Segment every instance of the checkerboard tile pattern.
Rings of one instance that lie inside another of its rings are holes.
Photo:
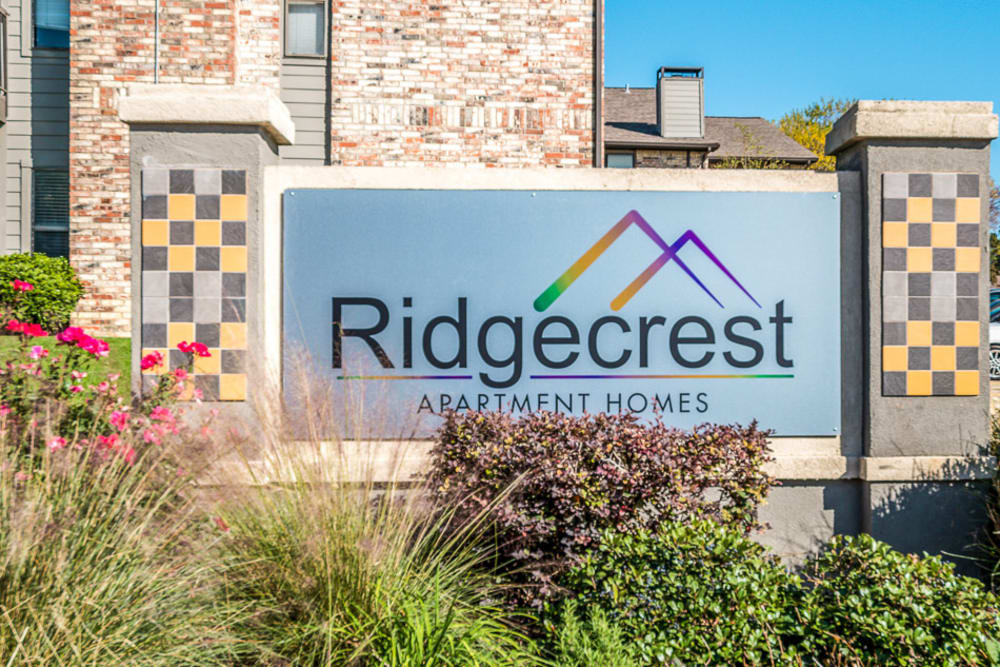
[[[246,399],[246,368],[247,186],[245,170],[151,168],[142,170],[142,247],[141,270],[142,296],[142,354],[158,350],[165,356],[163,367],[144,371],[144,388],[149,389],[158,374],[183,364],[186,356],[176,348],[181,341],[198,341],[207,345],[212,356],[195,360],[193,388],[201,389],[205,400],[240,401]]]
[[[980,247],[981,201],[979,175],[948,173],[889,173],[883,175],[882,226],[883,263],[882,284],[882,376],[884,396],[919,396],[978,395],[980,382],[980,340],[979,291],[982,254]]]

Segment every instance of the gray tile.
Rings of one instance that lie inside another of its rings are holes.
[[[142,202],[142,217],[145,219],[167,219],[168,210],[167,203],[167,195],[151,195],[149,196],[144,196]]]
[[[171,322],[193,322],[193,299],[188,297],[169,298],[169,313]]]
[[[956,358],[957,362],[956,367],[959,370],[978,370],[979,366],[979,361],[980,351],[978,347],[958,347],[956,350]]]
[[[953,321],[948,321],[944,322],[932,322],[932,345],[954,345],[954,339],[955,325]]]
[[[202,343],[211,348],[220,346],[220,325],[217,323],[196,323],[195,328],[195,336],[197,341]]]
[[[956,274],[953,272],[947,272],[937,271],[931,274],[931,296],[943,296],[954,297],[956,294]]]
[[[979,197],[979,178],[978,174],[959,174],[957,177],[957,196],[962,197]]]
[[[883,336],[882,345],[906,345],[906,322],[889,322],[883,324]]]
[[[908,273],[907,276],[908,285],[906,295],[911,297],[916,296],[931,296],[931,273]],[[892,296],[896,296],[894,293]]]
[[[189,272],[172,272],[169,276],[169,296],[174,297],[189,297],[193,296],[193,274]]]
[[[246,273],[238,272],[240,273],[222,273],[222,296],[227,297],[242,297],[246,296]]]
[[[941,372],[932,372],[932,395],[945,396],[954,395],[954,372],[950,371],[945,371]]]
[[[196,219],[207,220],[218,220],[220,217],[220,199],[219,195],[196,195],[196,214],[195,212]]]
[[[212,297],[217,298],[221,296],[220,292],[221,274],[216,271],[196,271],[194,274],[193,295],[196,297]]]
[[[906,396],[906,372],[883,372],[883,395],[888,396]]]
[[[141,291],[143,297],[165,297],[169,296],[169,273],[162,271],[143,271],[141,275]]]
[[[957,174],[951,173],[936,173],[932,175],[932,196],[936,199],[945,199],[949,198],[954,199],[957,195]]]
[[[901,297],[887,297],[883,299],[883,322],[904,322],[908,320],[908,299]]]
[[[246,322],[246,300],[241,298],[222,298],[222,322]]]
[[[884,296],[908,296],[908,274],[900,271],[887,271],[883,273],[883,279],[882,292]]]
[[[950,222],[955,220],[956,203],[954,198],[948,199],[941,199],[935,198],[932,202],[932,220],[943,222]]]
[[[905,199],[885,199],[883,202],[883,221],[905,221],[907,208]]]
[[[168,305],[169,299],[164,297],[151,297],[142,299],[142,323],[164,323],[169,321],[169,312]]]
[[[956,292],[957,296],[978,296],[979,292],[979,283],[980,277],[978,273],[956,273]]]
[[[195,194],[215,195],[221,194],[222,173],[221,169],[213,168],[211,169],[196,169],[194,173],[194,190]]]
[[[932,297],[930,306],[931,320],[937,322],[943,322],[954,321],[956,314],[956,299],[953,297]]]
[[[923,174],[912,173],[908,175],[908,197],[932,197],[932,182],[930,174],[923,173]]]
[[[932,268],[934,272],[945,271],[951,272],[955,270],[955,248],[932,248]]]
[[[147,246],[142,248],[142,270],[157,271],[165,271],[169,268],[167,262],[168,252],[167,247],[163,246]]]
[[[979,319],[978,314],[978,297],[957,297],[956,319],[960,321],[975,321]]]
[[[142,169],[142,196],[155,195],[167,195],[169,192],[169,175],[167,169],[153,168]]]
[[[194,194],[194,174],[192,169],[171,169],[169,175],[169,186],[171,194]]]
[[[930,347],[908,347],[908,370],[930,370]]]
[[[218,271],[220,267],[220,251],[219,247],[196,247],[196,270],[201,271]]]
[[[152,394],[156,387],[159,379],[158,375],[142,375],[142,393],[144,396],[148,396]]]
[[[908,175],[901,173],[885,173],[883,176],[883,199],[905,199],[908,195]]]
[[[169,369],[174,370],[180,367],[187,365],[189,360],[187,354],[177,349],[170,349],[168,356]]]
[[[202,392],[202,399],[206,401],[214,401],[218,400],[219,392],[220,379],[218,375],[196,375],[194,379],[195,384],[195,388]]]
[[[242,373],[246,372],[246,350],[221,350],[221,373]]]
[[[908,245],[911,247],[926,247],[931,245],[931,227],[930,223],[908,223]]]
[[[883,248],[883,271],[906,271],[907,267],[907,261],[906,248]]]
[[[223,170],[222,175],[222,194],[246,194],[246,170]]]
[[[169,224],[170,225],[169,234],[170,245],[193,245],[194,241],[194,225],[193,221],[181,221],[171,220]]]
[[[167,327],[165,323],[150,323],[148,324],[143,324],[141,328],[141,346],[147,348],[163,348],[167,346]]]
[[[908,300],[908,319],[911,321],[927,321],[931,319],[930,312],[930,303],[931,299],[928,297],[910,297]]]
[[[979,247],[979,224],[975,223],[959,223],[956,230],[957,242],[957,246],[962,247]]]
[[[223,221],[221,231],[222,241],[222,245],[232,246],[233,245],[246,245],[246,223],[241,221]]]
[[[197,323],[216,323],[220,322],[221,307],[221,298],[203,298],[199,297],[194,299],[194,321]]]

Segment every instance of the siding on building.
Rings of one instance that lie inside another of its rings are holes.
[[[31,169],[49,167],[68,168],[69,93],[68,51],[32,49],[31,18],[31,0],[8,0],[8,103],[5,200],[5,226],[2,250],[11,252],[31,250],[30,216]]]
[[[328,64],[326,58],[303,58],[289,57],[282,60],[280,76],[280,97],[290,111],[295,127],[295,145],[280,146],[280,156],[283,161],[294,164],[321,165],[325,163],[326,143],[327,93],[326,88]]]

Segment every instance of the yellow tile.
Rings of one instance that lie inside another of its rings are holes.
[[[907,371],[907,394],[912,396],[923,395],[931,395],[932,385],[932,376],[930,371]]]
[[[957,371],[955,374],[955,395],[970,395],[974,396],[979,394],[979,371]]]
[[[168,218],[172,220],[193,220],[195,216],[195,195],[191,194],[171,194],[168,198]]]
[[[168,370],[167,366],[168,350],[162,349],[147,349],[143,348],[141,352],[141,357],[144,357],[155,352],[159,352],[163,358],[160,364],[149,369],[141,370],[141,374],[153,375],[162,373]]]
[[[979,322],[973,321],[959,321],[955,323],[955,343],[958,346],[971,347],[978,347],[980,343]]]
[[[932,343],[932,326],[930,321],[911,321],[907,323],[907,344],[911,346],[930,346]]]
[[[904,346],[883,346],[883,371],[907,371],[907,348]]]
[[[934,247],[955,247],[957,242],[956,234],[957,228],[957,224],[944,222],[945,223],[932,223],[931,230],[931,245]]]
[[[246,323],[220,323],[220,347],[226,349],[246,349]]]
[[[193,368],[194,372],[200,374],[217,374],[221,372],[221,355],[219,349],[209,349],[210,357],[195,357]]]
[[[169,242],[169,232],[168,221],[164,220],[142,220],[142,243],[146,246],[166,246]]]
[[[907,222],[932,222],[932,198],[924,198],[912,197],[907,199]]]
[[[179,401],[190,401],[194,399],[195,384],[192,377],[190,377],[183,382],[177,397]]]
[[[176,349],[179,343],[184,342],[191,342],[195,340],[195,328],[194,323],[172,322],[168,324],[168,345],[170,349]]]
[[[907,223],[903,222],[885,222],[883,225],[883,247],[906,247],[908,244],[908,236]]]
[[[956,248],[955,267],[956,271],[963,272],[978,272],[980,269],[980,263],[981,253],[979,247],[962,247]]]
[[[956,356],[955,347],[951,346],[933,346],[931,349],[931,370],[938,371],[955,370],[956,366]]]
[[[247,250],[245,246],[223,246],[220,252],[220,267],[223,272],[245,272],[247,269]]]
[[[980,222],[980,199],[977,197],[973,198],[956,198],[956,222],[969,223],[976,223]]]
[[[168,249],[168,270],[173,271],[181,271],[183,272],[194,271],[195,263],[195,250],[194,246],[170,246]]]
[[[246,396],[246,376],[243,374],[222,374],[220,377],[220,400],[239,401],[245,400]]]
[[[908,248],[907,253],[907,270],[911,272],[930,272],[932,269],[932,250],[928,247],[920,247],[918,248]]]
[[[222,220],[233,221],[245,221],[247,218],[247,195],[229,195],[221,195],[220,202],[220,214]]]
[[[200,220],[194,222],[194,237],[195,245],[202,246],[217,246],[221,245],[221,222],[217,220]]]

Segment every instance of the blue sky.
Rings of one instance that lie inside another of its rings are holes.
[[[773,120],[790,110],[824,98],[840,98],[993,101],[995,110],[1000,108],[1000,63],[996,27],[1000,22],[1000,0],[846,0],[832,1],[804,0],[702,0],[695,2],[652,0],[608,0],[606,4],[606,85],[652,87],[659,65],[705,67],[705,102],[708,115],[758,115]],[[992,172],[996,181],[1000,175],[1000,148],[995,143],[992,149]]]

